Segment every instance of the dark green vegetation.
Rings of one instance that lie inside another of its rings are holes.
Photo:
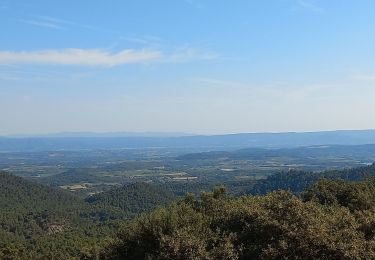
[[[253,194],[265,194],[272,191],[281,189],[291,191],[294,193],[299,193],[303,191],[314,183],[318,180],[323,178],[330,179],[338,179],[352,181],[356,181],[370,177],[375,175],[375,165],[373,164],[369,166],[349,169],[337,170],[329,170],[321,172],[316,172],[296,171],[294,170],[273,175],[269,177],[265,180],[260,180],[247,192]]]
[[[154,205],[163,205],[168,203],[175,199],[173,193],[156,186],[144,183],[135,183],[124,186],[117,188],[112,189],[106,192],[96,194],[87,198],[86,201],[91,204],[104,209],[109,206],[117,208],[124,212],[126,212],[128,217],[133,217],[141,212],[148,211],[156,207]]]
[[[137,149],[0,153],[0,169],[12,174],[0,173],[0,259],[65,259],[92,258],[101,255],[104,259],[118,255],[141,258],[147,255],[160,259],[191,259],[196,252],[197,258],[214,259],[246,258],[251,257],[276,258],[284,254],[288,255],[293,241],[306,239],[307,245],[294,245],[297,251],[303,252],[302,246],[315,257],[329,247],[340,256],[348,254],[346,245],[339,237],[346,223],[350,223],[349,233],[357,232],[352,246],[367,255],[371,249],[373,196],[374,184],[371,177],[375,175],[375,166],[369,163],[375,161],[375,145],[355,146],[318,146],[295,148],[256,148],[228,151],[205,152],[186,149]],[[296,209],[283,209],[290,219],[279,219],[282,214],[275,212],[277,205],[296,205]],[[215,187],[223,184],[227,187],[228,195],[220,189],[210,193]],[[321,232],[321,237],[310,237],[306,230],[317,233]],[[327,221],[319,232],[317,225],[318,220]],[[293,214],[301,214],[307,221],[292,218]],[[323,253],[332,258],[332,251]],[[280,189],[288,191],[271,193]],[[193,194],[180,201],[188,193]],[[115,235],[121,227],[118,239]],[[159,206],[164,207],[149,213]],[[329,219],[330,214],[338,218]],[[315,246],[314,253],[308,251]],[[139,216],[140,212],[149,214]]]
[[[1,240],[0,258],[4,258],[7,254],[25,257],[27,256],[36,258],[38,255],[62,257],[65,255],[79,255],[80,248],[98,243],[97,238],[101,231],[99,226],[95,227],[96,212],[85,205],[82,201],[68,193],[60,190],[56,190],[45,186],[27,181],[21,178],[2,173],[0,175],[0,206]],[[82,233],[87,233],[88,236],[80,238]],[[88,217],[80,217],[81,213]]]
[[[199,199],[189,195],[183,200],[140,217],[124,226],[116,238],[101,251],[100,259],[375,259],[375,179],[369,180],[352,183],[335,180],[321,180],[314,185],[299,197],[285,191],[276,191],[263,196],[244,196],[235,198],[227,195],[224,188],[216,188],[212,193],[203,193]]]
[[[348,170],[336,170],[317,173],[296,171],[280,173],[255,183],[249,193],[271,192],[265,195],[255,195],[233,196],[227,193],[225,188],[215,188],[213,192],[202,192],[198,200],[193,194],[177,200],[171,192],[157,184],[136,183],[114,188],[84,199],[60,188],[53,188],[4,173],[0,174],[0,242],[0,259],[72,259],[76,258],[131,259],[238,259],[261,258],[268,259],[284,257],[296,258],[317,257],[340,259],[367,258],[375,256],[375,240],[373,240],[375,227],[375,181],[371,176],[375,176],[375,165]],[[164,206],[150,213],[137,216],[142,212],[150,212],[157,206]],[[182,194],[182,184],[172,187]],[[197,186],[196,191],[210,187]],[[281,188],[297,192],[277,191]],[[134,221],[126,222],[135,217]],[[353,181],[347,183],[344,179]],[[116,235],[121,226],[121,232]]]
[[[0,173],[0,259],[10,258],[33,259],[41,258],[50,259],[62,259],[77,258],[88,248],[98,247],[108,236],[113,234],[119,227],[119,221],[128,219],[139,213],[154,209],[158,205],[163,205],[172,199],[168,192],[156,187],[152,187],[147,184],[134,184],[128,187],[119,188],[92,198],[89,203],[64,190],[52,188],[4,173]]]

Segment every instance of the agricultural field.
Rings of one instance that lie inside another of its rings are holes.
[[[105,191],[120,185],[139,182],[144,182],[176,188],[183,190],[197,192],[203,189],[208,189],[220,183],[226,183],[234,188],[235,192],[240,192],[237,187],[250,187],[255,182],[266,178],[271,175],[292,170],[319,171],[330,169],[342,169],[369,165],[375,161],[375,145],[360,145],[358,146],[321,146],[273,149],[259,148],[252,148],[230,151],[189,152],[185,150],[169,149],[139,149],[99,150],[4,153],[0,153],[0,170],[1,170],[45,184],[61,188],[84,197]]]

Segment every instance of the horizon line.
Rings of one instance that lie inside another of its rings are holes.
[[[333,129],[331,130],[316,130],[294,131],[270,131],[248,132],[239,132],[217,133],[207,134],[209,133],[194,133],[178,132],[150,131],[128,132],[126,131],[122,132],[120,131],[112,132],[70,131],[54,132],[48,133],[26,134],[10,134],[0,135],[0,138],[86,138],[103,138],[126,137],[169,137],[180,137],[209,136],[221,136],[232,135],[255,134],[299,134],[318,133],[341,132],[360,132],[375,131],[375,129]]]

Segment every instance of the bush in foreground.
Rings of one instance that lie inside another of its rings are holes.
[[[105,247],[97,257],[101,259],[375,259],[375,253],[375,212],[372,205],[360,206],[358,209],[352,207],[356,198],[361,205],[361,198],[366,199],[374,184],[355,183],[355,194],[361,194],[351,198],[350,203],[336,203],[333,197],[337,196],[336,200],[341,199],[342,190],[347,190],[346,183],[338,181],[333,181],[328,183],[319,183],[309,190],[303,200],[289,192],[281,191],[274,192],[264,196],[246,196],[235,198],[229,197],[223,188],[216,188],[212,193],[202,193],[200,200],[188,195],[184,200],[164,208],[160,208],[149,214],[143,215],[123,227],[117,238]],[[324,200],[319,200],[318,194],[324,193],[324,189],[329,189],[333,203],[328,203]]]

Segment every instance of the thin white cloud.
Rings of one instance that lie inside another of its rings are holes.
[[[34,15],[35,18],[41,20],[50,22],[60,24],[72,25],[76,24],[76,23],[66,20],[56,18],[48,16],[38,15]]]
[[[315,4],[312,0],[297,0],[297,3],[299,6],[309,10],[313,12],[319,13],[323,12],[323,9]]]
[[[145,39],[138,37],[140,38],[132,37],[119,37],[122,38],[127,41],[137,43],[147,45],[145,44],[149,44],[149,41]]]
[[[145,45],[159,45],[162,41],[162,39],[158,37],[154,36],[144,35],[145,36],[133,37],[127,37],[121,36],[120,39],[122,39],[126,41],[140,44]]]
[[[165,62],[178,63],[185,62],[189,62],[195,60],[212,60],[217,58],[218,57],[216,54],[212,53],[204,52],[200,50],[193,48],[189,47],[186,47],[178,49],[176,51],[170,54],[165,56],[163,61]]]
[[[199,9],[203,9],[204,6],[203,5],[201,1],[195,0],[183,0],[184,2],[194,8]]]
[[[23,19],[19,19],[18,21],[26,24],[35,26],[48,28],[53,29],[67,29],[72,27],[76,27],[85,29],[94,30],[99,30],[101,29],[90,25],[82,24],[75,22],[63,19],[42,15],[32,15],[27,18]]]
[[[99,49],[64,49],[60,50],[26,51],[17,52],[11,51],[0,51],[0,64],[45,64],[68,65],[97,66],[113,66],[134,63],[144,63],[160,59],[162,55],[159,51],[137,50],[124,50],[116,53],[112,53]]]
[[[117,52],[111,52],[101,49],[60,49],[56,50],[26,51],[0,51],[0,65],[23,64],[35,64],[68,65],[91,66],[98,66],[109,67],[127,64],[137,64],[142,63],[146,64],[159,62],[160,63],[170,63],[187,62],[195,60],[202,60],[213,59],[214,55],[210,54],[206,54],[193,49],[185,49],[177,51],[173,53],[166,54],[158,50],[152,50],[142,49],[138,50],[132,49],[127,49]]]
[[[231,87],[238,87],[242,88],[245,87],[249,87],[250,85],[243,82],[238,81],[226,80],[217,79],[211,78],[206,78],[198,77],[189,79],[198,82],[205,83],[216,86]]]
[[[313,13],[320,14],[324,12],[324,9],[317,4],[316,1],[317,0],[283,0],[281,1],[289,3],[293,6],[290,8],[294,11],[297,11],[306,10]]]
[[[60,25],[52,22],[47,21],[29,20],[25,20],[21,19],[20,21],[27,24],[36,26],[41,27],[45,27],[55,29],[63,29],[65,28]]]
[[[42,21],[40,22],[52,23],[57,25],[61,27],[80,27],[85,29],[96,30],[100,30],[100,29],[94,26],[83,24],[68,20],[64,19],[57,18],[49,16],[41,15],[34,15],[33,17],[36,19]]]

